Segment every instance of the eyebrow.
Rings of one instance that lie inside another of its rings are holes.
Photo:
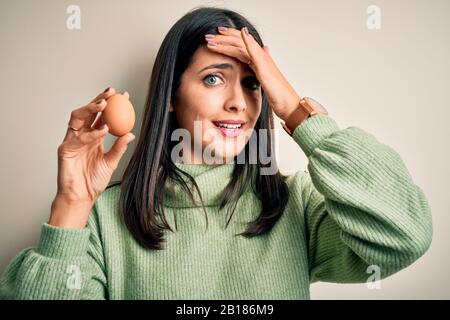
[[[200,70],[198,73],[199,74],[205,70],[210,69],[234,69],[234,67],[232,64],[226,63],[215,63],[217,64],[212,64]],[[251,71],[250,67],[246,67],[247,70],[253,75],[255,75],[253,71]]]

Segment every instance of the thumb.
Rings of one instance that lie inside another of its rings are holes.
[[[135,137],[132,133],[128,133],[118,138],[117,138],[110,150],[105,154],[105,160],[108,165],[115,170],[118,166],[120,160],[123,155],[126,151],[129,143],[135,139]]]

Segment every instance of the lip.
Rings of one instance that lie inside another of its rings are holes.
[[[245,124],[245,122],[241,120],[224,120],[220,121],[212,121],[212,122],[217,130],[225,137],[233,138],[238,136],[242,133],[242,129]],[[217,126],[217,124],[241,124],[241,127],[237,129],[228,129],[221,127]]]
[[[224,120],[212,121],[215,125],[216,123],[219,124],[241,124],[241,125],[245,124],[245,121],[241,120],[228,119]]]

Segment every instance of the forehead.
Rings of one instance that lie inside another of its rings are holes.
[[[232,64],[232,69],[229,69],[229,71],[250,73],[254,75],[254,71],[246,64],[242,62],[236,58],[223,54],[211,51],[205,46],[203,45],[198,48],[194,54],[190,68],[192,72],[196,73],[200,72],[203,68],[207,67],[213,64]]]

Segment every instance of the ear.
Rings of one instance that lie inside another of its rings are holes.
[[[173,107],[172,103],[170,103],[169,112],[173,112],[174,111],[174,107]]]

